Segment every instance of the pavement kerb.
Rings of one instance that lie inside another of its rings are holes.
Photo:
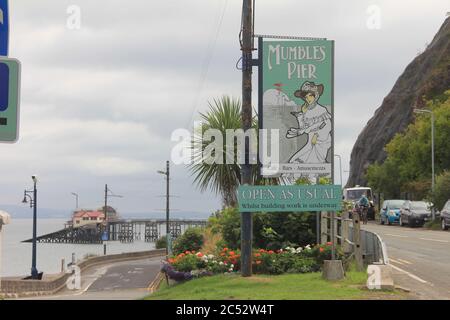
[[[126,261],[139,260],[148,258],[161,257],[165,257],[165,249],[158,249],[160,250],[143,251],[139,252],[118,254],[103,256],[97,256],[88,258],[77,263],[80,268],[80,272],[82,272],[89,268],[96,266],[103,265],[115,262],[121,262]],[[62,281],[62,285],[50,290],[46,290],[28,291],[16,292],[0,293],[0,298],[11,298],[30,297],[37,296],[52,295],[63,289],[66,285],[67,279],[72,275],[68,273],[60,273],[53,279],[45,282],[49,286],[55,282]],[[19,281],[40,281],[38,280],[16,280]]]

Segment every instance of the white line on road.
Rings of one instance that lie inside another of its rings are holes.
[[[397,257],[398,261],[405,263],[409,265],[413,264],[412,263],[408,261],[403,259],[398,258]]]
[[[424,238],[418,238],[421,240],[429,241],[440,242],[445,243],[449,243],[449,241],[443,240],[434,239]]]
[[[404,238],[408,238],[408,236],[401,235],[391,234],[387,234],[385,235],[396,237]]]
[[[391,264],[392,268],[396,269],[398,271],[402,272],[406,274],[413,279],[425,284],[425,283],[429,283],[429,282],[418,277],[413,274],[410,273],[396,266]],[[391,261],[393,260],[391,259],[390,259]]]
[[[388,259],[392,262],[402,265],[404,265],[404,263],[394,259],[391,257]]]

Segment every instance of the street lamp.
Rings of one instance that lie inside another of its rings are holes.
[[[169,182],[170,174],[169,165],[169,161],[167,161],[166,164],[166,171],[164,171],[158,170],[157,173],[161,174],[166,176],[166,252],[167,258],[171,253],[171,248],[170,250],[171,244],[171,239],[169,223],[170,223],[169,216]]]
[[[435,165],[434,142],[435,138],[434,137],[435,128],[434,127],[435,119],[434,114],[431,110],[414,108],[413,111],[416,113],[427,113],[431,114],[431,143],[431,155],[432,163],[431,161],[432,169],[432,193],[434,199],[435,185]],[[433,204],[432,213],[432,218],[434,221],[435,217],[435,209]]]
[[[341,156],[339,154],[335,154],[334,156],[339,158],[340,172],[340,182],[342,188],[343,179],[342,181],[342,165]]]
[[[72,192],[71,194],[74,196],[75,196],[76,200],[76,209],[78,209],[78,199],[79,197],[77,193]]]
[[[31,275],[31,279],[39,279],[43,275],[38,273],[36,266],[36,249],[37,227],[37,189],[36,185],[37,183],[37,179],[35,175],[33,175],[32,178],[34,185],[33,190],[24,190],[24,198],[22,202],[26,204],[29,200],[30,208],[33,208],[33,230],[32,251],[32,260]]]

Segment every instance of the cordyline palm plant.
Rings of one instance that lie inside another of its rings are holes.
[[[237,202],[236,196],[236,192],[241,180],[241,165],[235,161],[231,164],[226,164],[227,155],[235,155],[238,147],[236,140],[234,143],[234,150],[227,150],[226,141],[226,129],[232,129],[234,130],[242,128],[241,113],[241,104],[239,99],[234,99],[228,96],[224,96],[220,99],[214,99],[213,103],[209,102],[209,110],[205,113],[200,113],[202,123],[192,145],[194,149],[193,159],[193,163],[189,165],[190,171],[195,178],[194,181],[202,192],[209,189],[222,196],[223,204],[225,207],[236,206]],[[204,154],[205,149],[211,144],[211,140],[206,139],[202,139],[205,132],[210,129],[217,130],[223,137],[221,150],[214,150],[211,157],[215,157],[214,152],[222,152],[223,164],[205,161]],[[253,175],[252,179],[254,184],[258,184],[261,182],[258,178],[258,165],[254,163],[252,170]],[[252,127],[257,130],[257,120],[255,116],[252,120]]]

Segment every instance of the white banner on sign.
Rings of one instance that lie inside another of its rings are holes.
[[[261,171],[264,176],[273,176],[281,174],[286,174],[302,172],[302,173],[307,175],[311,174],[315,175],[320,174],[320,175],[324,174],[328,174],[331,170],[331,164],[327,163],[321,164],[295,164],[289,163],[287,164],[280,164],[279,166],[269,167],[262,167],[262,171]]]

